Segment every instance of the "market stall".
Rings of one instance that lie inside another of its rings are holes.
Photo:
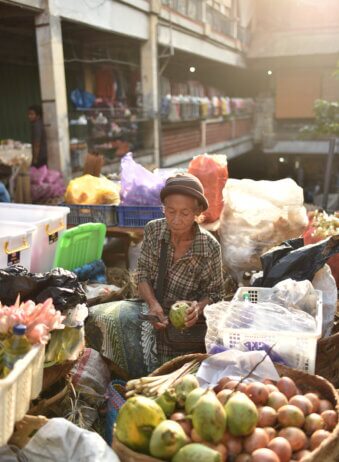
[[[205,204],[200,217],[200,247],[194,257],[192,274],[182,273],[174,290],[184,293],[199,280],[211,293],[211,300],[203,304],[200,315],[192,297],[182,297],[169,307],[167,333],[174,342],[182,342],[189,337],[190,353],[167,362],[159,361],[152,326],[156,322],[145,308],[140,311],[140,320],[127,318],[138,292],[129,260],[130,269],[110,268],[101,260],[106,235],[127,233],[140,239],[149,239],[149,230],[153,230],[151,252],[156,252],[157,239],[162,233],[158,219],[164,216],[159,194],[178,192],[174,171],[147,171],[130,156],[123,158],[121,181],[87,175],[71,180],[64,199],[68,207],[44,207],[13,204],[7,207],[21,222],[7,246],[28,269],[30,265],[22,258],[27,249],[16,249],[24,241],[32,245],[31,272],[6,257],[0,269],[0,405],[10,402],[0,420],[0,457],[10,451],[9,442],[29,461],[38,461],[38,452],[57,448],[53,460],[77,460],[79,454],[92,460],[131,462],[171,461],[246,462],[332,461],[339,456],[338,438],[339,336],[336,323],[337,301],[336,271],[339,248],[337,215],[307,215],[300,189],[291,179],[280,182],[257,182],[229,179],[225,157],[203,155],[194,159],[188,168],[192,176],[180,175],[181,182],[190,180],[196,197]],[[220,267],[203,266],[206,226],[213,230],[221,243],[208,234],[208,245],[220,250]],[[146,349],[153,362],[149,374],[130,375],[124,364],[130,360],[131,367]],[[0,209],[0,226],[16,227]],[[222,257],[227,281],[220,281]],[[187,318],[193,314],[197,318],[188,329]],[[130,335],[136,325],[141,327],[136,338]],[[301,234],[314,243],[305,246]],[[21,229],[28,221],[31,229]],[[146,262],[144,248],[141,261]],[[10,231],[2,238],[7,242]],[[112,360],[119,355],[124,361]]]

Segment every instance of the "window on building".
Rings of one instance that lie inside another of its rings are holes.
[[[162,4],[167,6],[171,8],[181,14],[195,20],[200,21],[202,20],[202,8],[203,0],[162,0]]]

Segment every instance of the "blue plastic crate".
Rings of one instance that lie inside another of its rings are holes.
[[[66,204],[70,209],[70,213],[68,216],[68,225],[76,225],[88,223],[102,223],[108,226],[116,226],[118,223],[116,211],[116,207],[111,205],[82,205]]]
[[[122,227],[144,227],[149,221],[165,217],[164,216],[163,210],[162,206],[117,206],[116,209],[118,220],[118,225]]]

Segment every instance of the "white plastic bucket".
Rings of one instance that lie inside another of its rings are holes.
[[[36,227],[30,224],[20,223],[16,222],[0,221],[0,268],[2,269],[13,265],[18,264],[26,268],[31,271],[32,246],[33,233],[36,231]]]
[[[67,207],[49,206],[45,206],[22,204],[8,204],[0,203],[0,221],[14,221],[32,225],[36,227],[33,233],[31,271],[34,272],[46,272],[52,269],[54,257],[58,239],[63,232],[67,229],[67,216],[71,210]]]

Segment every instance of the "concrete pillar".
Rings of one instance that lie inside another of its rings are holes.
[[[64,59],[62,38],[61,19],[51,14],[48,5],[45,11],[36,17],[35,23],[37,48],[41,91],[44,122],[46,132],[48,149],[48,167],[61,171],[67,179],[70,174],[70,149],[67,104],[67,94],[65,76]]]
[[[154,162],[157,166],[161,166],[160,151],[160,117],[159,110],[160,104],[158,66],[158,13],[157,9],[152,9],[149,18],[149,39],[141,47],[141,74],[143,98],[143,104],[146,117],[150,118],[151,122],[144,126],[145,134],[144,139],[146,148],[152,148],[154,151]]]

